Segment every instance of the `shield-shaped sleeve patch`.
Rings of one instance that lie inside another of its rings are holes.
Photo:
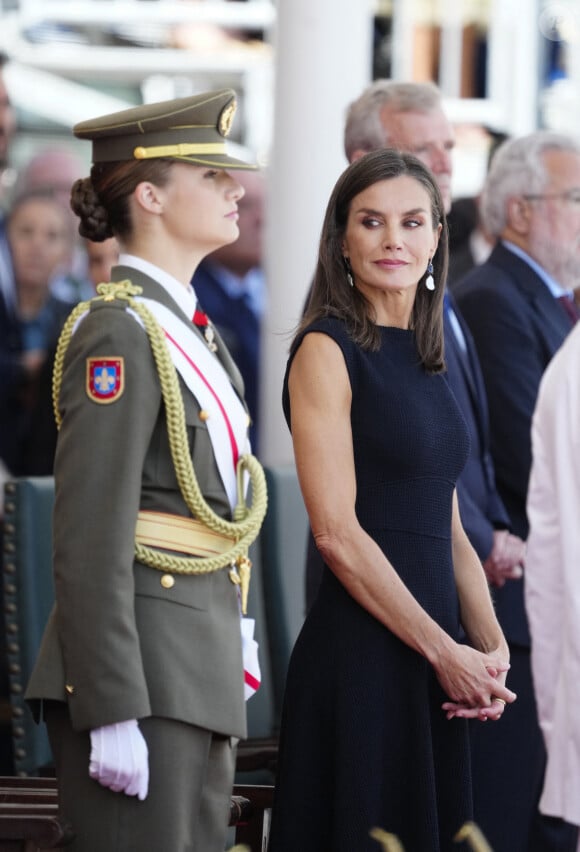
[[[109,357],[105,358],[91,357],[87,359],[86,390],[88,397],[99,404],[109,404],[119,399],[123,392],[125,380],[123,357]]]

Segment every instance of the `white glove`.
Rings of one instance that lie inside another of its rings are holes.
[[[129,796],[137,795],[140,800],[144,800],[148,794],[149,776],[148,747],[136,720],[134,719],[101,727],[90,732],[91,746],[89,776],[115,792],[123,792]]]

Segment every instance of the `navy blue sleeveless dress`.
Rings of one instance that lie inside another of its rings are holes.
[[[378,852],[379,846],[368,834],[375,825],[398,836],[407,852],[457,851],[452,837],[472,813],[467,722],[447,719],[440,706],[446,698],[429,664],[356,603],[326,566],[320,590],[297,640],[288,670],[281,730],[280,754],[269,852]],[[428,375],[420,365],[413,332],[382,326],[380,351],[366,352],[351,341],[341,320],[325,318],[306,330],[327,333],[342,349],[352,389],[351,417],[357,489],[356,514],[363,528],[374,538],[420,604],[455,639],[459,634],[459,614],[451,551],[452,490],[468,454],[469,440],[464,420],[443,375]],[[291,427],[286,373],[284,390],[285,413]]]

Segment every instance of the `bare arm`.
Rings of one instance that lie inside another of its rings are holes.
[[[478,556],[468,539],[460,520],[457,498],[455,493],[453,504],[452,529],[452,540],[454,571],[459,598],[462,624],[466,633],[475,648],[488,652],[497,652],[507,656],[508,648],[500,626],[495,615],[485,575]]]
[[[327,335],[311,333],[306,336],[294,358],[289,377],[294,448],[299,479],[315,540],[326,562],[352,597],[405,643],[428,659],[433,666],[443,688],[452,700],[471,707],[489,704],[492,692],[507,701],[513,699],[513,694],[495,681],[487,669],[498,670],[505,662],[500,658],[456,643],[420,606],[372,538],[360,527],[355,512],[356,487],[350,415],[351,391],[345,363],[339,346]]]
[[[485,574],[478,556],[468,539],[461,523],[456,493],[453,504],[452,531],[452,540],[454,571],[460,606],[461,621],[466,634],[474,648],[500,659],[506,664],[509,662],[509,650],[494,611]],[[451,704],[444,705],[451,715],[466,716],[477,716],[481,718],[499,718],[505,706],[499,702],[492,702],[489,707],[470,708],[466,713],[467,708],[460,708]],[[505,685],[507,667],[495,672],[497,685]],[[503,694],[497,688],[492,694],[503,699]]]

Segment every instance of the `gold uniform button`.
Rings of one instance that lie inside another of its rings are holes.
[[[71,695],[73,695],[75,690],[74,686],[70,684],[66,684],[65,687],[66,692]]]
[[[168,574],[164,574],[161,578],[160,582],[162,586],[166,589],[171,589],[175,583],[175,579],[172,575]]]
[[[201,409],[198,416],[201,421],[204,422],[208,420],[210,416],[209,412],[207,410]]]

